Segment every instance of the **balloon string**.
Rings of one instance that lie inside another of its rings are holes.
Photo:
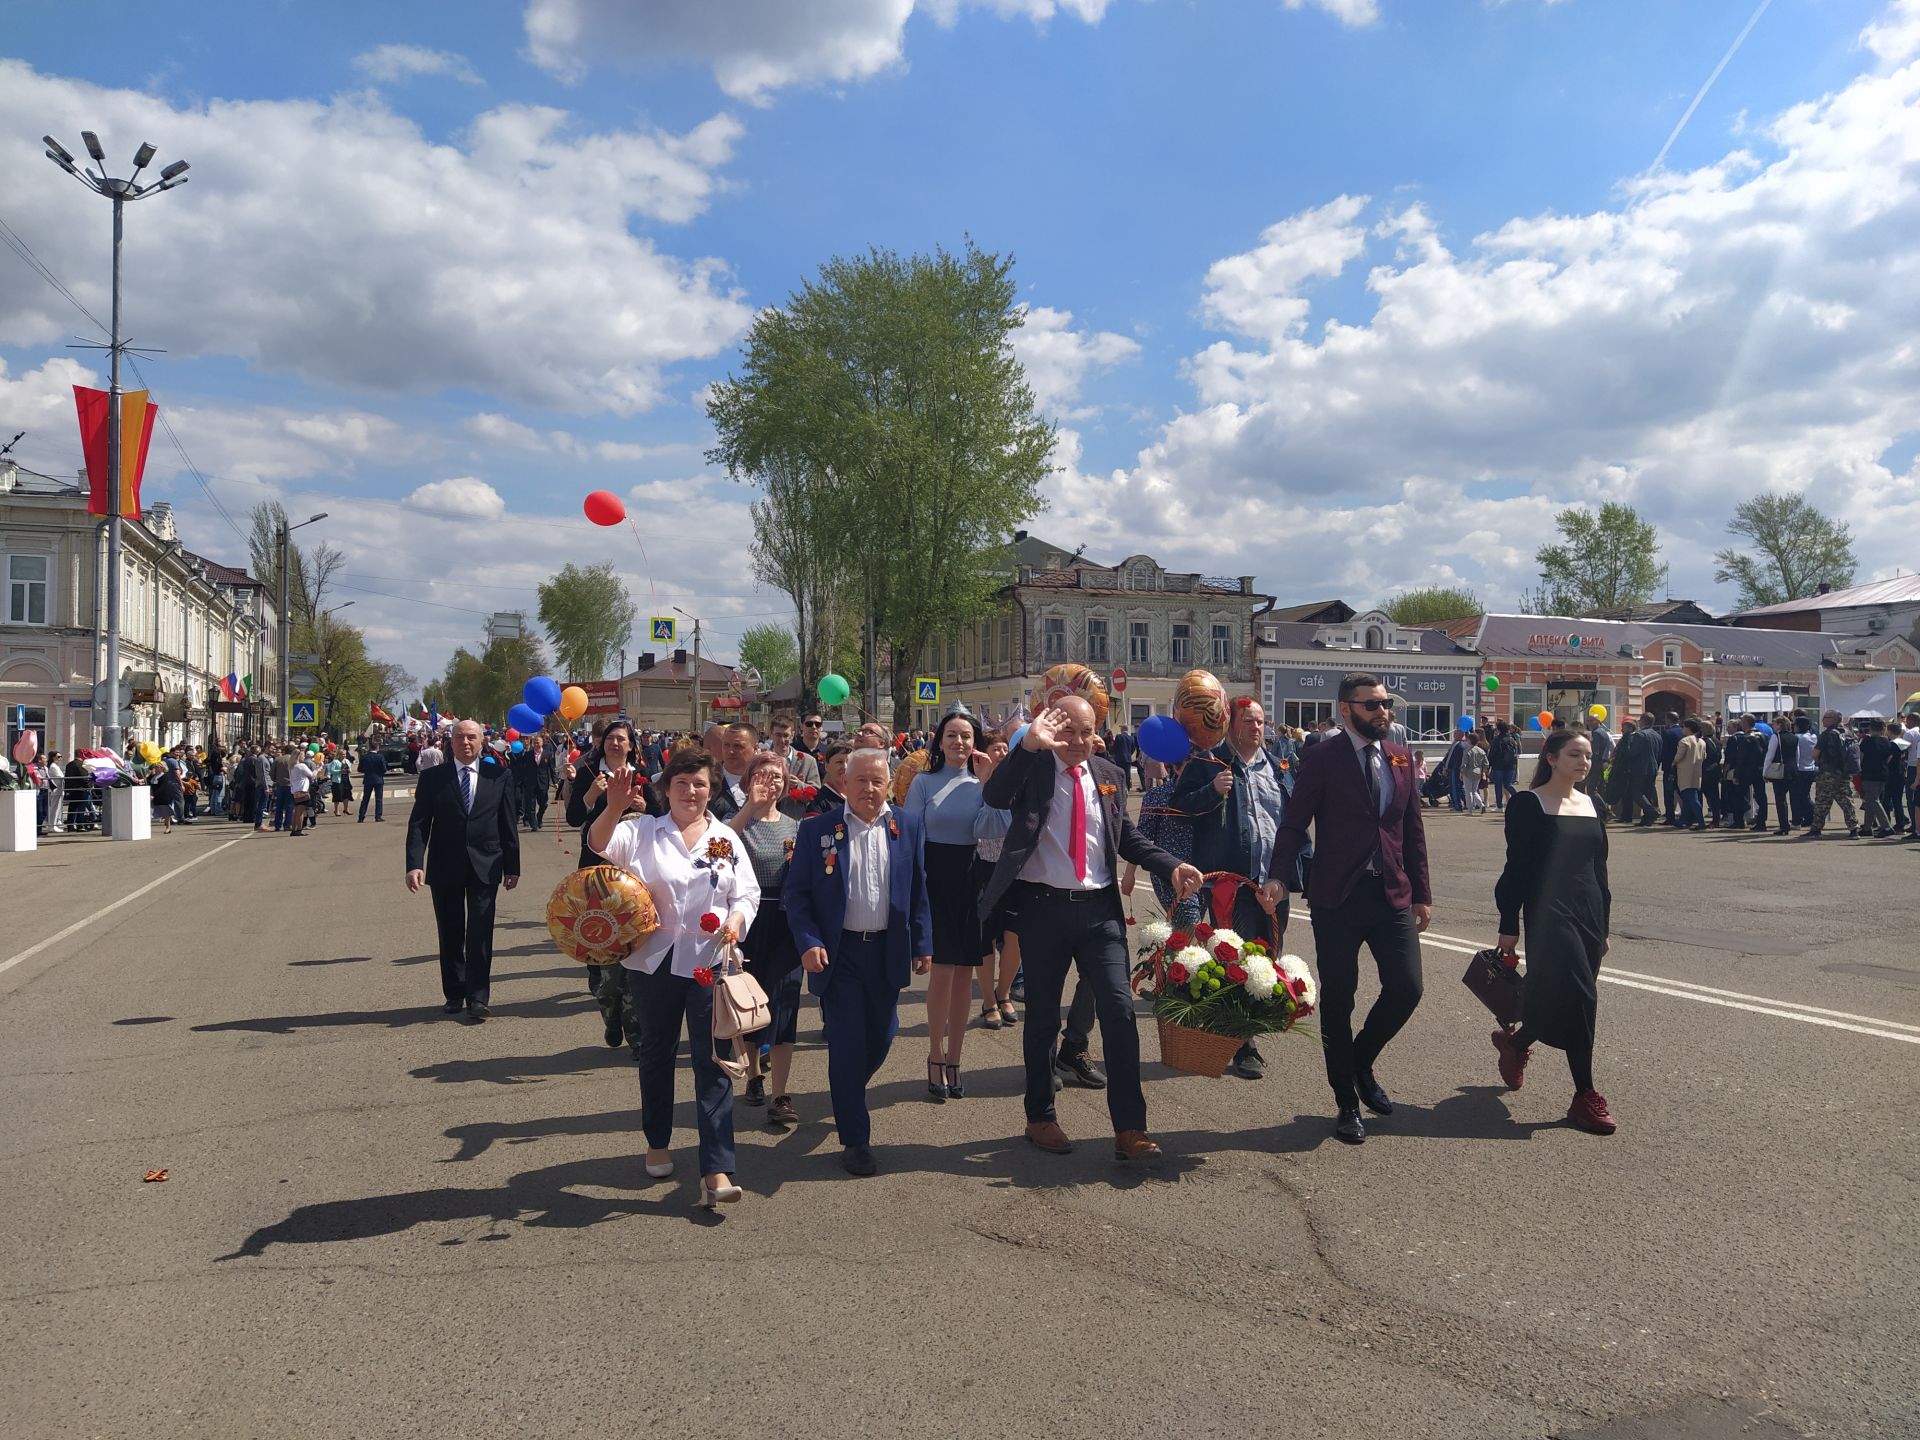
[[[626,522],[633,534],[642,555],[646,577],[648,581],[650,598],[654,608],[658,609],[657,594],[651,574],[651,566],[639,531],[631,516],[626,516]]]

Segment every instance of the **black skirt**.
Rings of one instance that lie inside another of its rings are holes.
[[[974,968],[982,963],[984,944],[978,910],[985,874],[978,863],[975,846],[927,841],[923,844],[933,942],[933,963]]]

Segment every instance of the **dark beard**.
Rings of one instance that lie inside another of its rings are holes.
[[[1357,733],[1369,741],[1378,742],[1385,739],[1391,732],[1392,719],[1390,713],[1383,712],[1381,718],[1376,719],[1366,711],[1350,711],[1350,722]]]

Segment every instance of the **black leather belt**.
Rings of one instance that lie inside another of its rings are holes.
[[[849,929],[843,929],[843,938],[850,938],[861,941],[870,942],[884,940],[888,933],[885,929],[870,931],[864,931]]]
[[[1030,898],[1043,899],[1054,899],[1069,903],[1085,903],[1104,898],[1111,892],[1112,886],[1086,889],[1067,889],[1050,886],[1037,882],[1019,881],[1023,894]]]

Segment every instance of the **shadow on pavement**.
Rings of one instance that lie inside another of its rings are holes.
[[[350,1011],[254,1018],[211,1023],[191,1027],[196,1032],[246,1031],[271,1034],[290,1034],[306,1029],[363,1026],[398,1028],[441,1021],[466,1024],[462,1017],[444,1015],[437,1000],[429,1004],[378,1011]],[[495,1018],[547,1018],[576,1013],[578,1006],[562,1006],[561,1001],[580,1001],[591,1006],[591,998],[581,993],[570,991],[533,1001],[497,1004],[490,1007]]]
[[[353,963],[363,963],[371,961],[371,956],[349,956],[348,957],[318,958],[288,962],[290,968],[313,967]]]
[[[410,1070],[411,1077],[444,1084],[487,1083],[498,1085],[520,1085],[534,1083],[560,1076],[579,1075],[607,1069],[633,1069],[633,1063],[624,1047],[584,1046],[568,1051],[538,1055],[493,1057],[443,1061]]]

